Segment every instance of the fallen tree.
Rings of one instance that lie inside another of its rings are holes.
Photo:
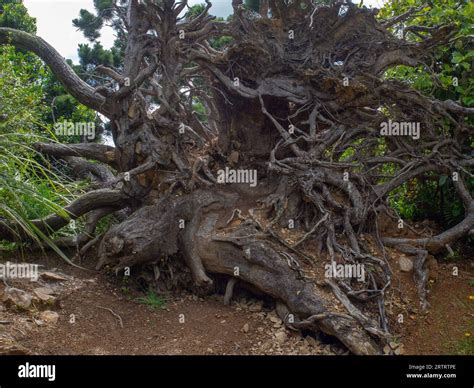
[[[236,279],[274,298],[288,310],[286,325],[295,329],[321,330],[338,339],[355,354],[379,354],[390,337],[383,297],[392,280],[384,246],[392,246],[418,257],[415,265],[422,302],[425,306],[425,262],[427,255],[445,248],[474,229],[474,202],[465,184],[466,177],[471,177],[474,160],[470,154],[469,127],[464,118],[474,111],[450,100],[440,101],[422,95],[405,84],[382,77],[388,68],[401,64],[412,66],[427,62],[434,48],[449,41],[456,32],[452,25],[423,30],[417,43],[393,35],[390,28],[409,19],[415,10],[391,20],[377,20],[376,11],[337,0],[326,6],[307,0],[262,2],[261,16],[245,9],[239,1],[233,1],[234,13],[230,22],[219,21],[209,15],[210,1],[199,15],[183,16],[187,1],[113,1],[110,9],[123,33],[124,59],[120,70],[100,66],[95,71],[107,77],[107,82],[95,89],[79,78],[53,48],[37,36],[0,27],[0,42],[35,52],[47,63],[72,96],[110,119],[115,148],[90,144],[58,145],[38,144],[36,149],[57,157],[94,159],[112,167],[111,174],[102,174],[101,188],[84,195],[66,209],[72,219],[95,211],[96,219],[118,209],[131,209],[123,221],[92,241],[99,243],[97,268],[108,266],[118,272],[129,266],[152,265],[159,274],[162,267],[183,259],[197,288],[210,289],[212,274],[225,275],[229,280],[229,295]],[[378,221],[382,215],[399,219],[387,205],[387,195],[414,178],[431,173],[450,175],[465,208],[464,221],[437,236],[408,239],[380,235]],[[368,269],[362,283],[352,278],[316,280],[309,273],[327,263],[362,265]],[[34,224],[51,234],[69,222],[66,216],[53,215]],[[381,252],[377,257],[357,238],[363,231],[373,234]],[[14,240],[18,235],[14,225],[1,225],[0,238]],[[223,36],[230,40],[223,50],[212,44]],[[198,100],[205,108],[205,116],[196,114],[194,104]],[[285,238],[285,232],[299,232],[298,237]],[[81,242],[89,248],[93,236]]]

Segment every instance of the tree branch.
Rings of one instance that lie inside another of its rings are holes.
[[[39,56],[51,69],[60,82],[64,85],[65,89],[81,103],[109,117],[109,113],[105,98],[99,94],[95,93],[94,89],[80,78],[72,69],[61,55],[50,45],[40,37],[21,31],[9,28],[1,28],[0,29],[0,45],[10,44],[18,48],[30,51]]]
[[[127,197],[121,190],[99,189],[85,194],[64,208],[66,215],[53,214],[43,218],[30,221],[31,224],[45,234],[50,234],[58,230],[66,225],[70,222],[91,211],[97,209],[110,206],[121,207],[125,206],[127,201]],[[16,224],[10,224],[0,220],[0,239],[11,241],[16,241],[27,237],[26,233],[22,230],[20,225]]]
[[[57,143],[54,144],[50,143],[35,143],[33,148],[42,153],[57,157],[62,157],[71,156],[82,157],[99,161],[115,167],[116,163],[115,156],[115,148],[110,146],[94,143],[65,144]]]

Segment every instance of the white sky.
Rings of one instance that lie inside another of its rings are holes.
[[[87,43],[88,41],[83,36],[72,24],[72,20],[78,17],[80,9],[84,8],[94,12],[93,0],[24,0],[24,3],[28,10],[30,15],[37,19],[37,34],[43,38],[60,52],[64,57],[72,59],[77,63],[77,48],[79,43]],[[212,14],[225,17],[232,11],[231,0],[211,0],[213,4],[211,11]],[[104,47],[109,48],[112,46],[114,40],[113,31],[109,28],[105,28],[101,30],[101,36],[100,41]],[[369,6],[381,7],[386,0],[364,0],[364,5]],[[205,2],[202,0],[189,0],[190,5]]]

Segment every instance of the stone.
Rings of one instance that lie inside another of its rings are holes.
[[[274,323],[281,323],[281,319],[280,318],[273,315],[271,315],[270,317],[269,315],[269,320]]]
[[[254,312],[260,312],[262,310],[263,306],[263,301],[257,301],[257,302],[253,304],[249,307],[249,311]]]
[[[44,324],[44,322],[42,320],[38,319],[33,319],[34,323],[39,326],[43,326]]]
[[[55,324],[58,322],[59,318],[59,314],[53,311],[46,310],[46,311],[41,312],[40,317],[41,320],[46,323]]]
[[[31,305],[32,300],[32,296],[23,290],[11,287],[6,287],[2,294],[2,301],[7,305],[14,305],[22,309],[28,309]]]
[[[8,355],[32,355],[32,352],[26,348],[17,343],[15,340],[7,338],[0,338],[0,354],[1,356]]]
[[[401,345],[395,349],[394,353],[397,355],[402,355],[406,352],[404,352],[404,348],[403,344],[399,344]]]
[[[56,281],[65,281],[69,280],[69,279],[56,273],[47,271],[46,272],[42,272],[40,275],[41,278],[45,280]]]
[[[48,290],[44,290],[45,287],[41,287],[33,290],[34,295],[42,302],[49,303],[55,303],[53,302],[57,299],[55,297],[48,293],[47,294]]]
[[[287,336],[286,332],[282,331],[279,331],[275,333],[275,338],[278,344],[282,344],[286,341],[287,337]]]
[[[34,289],[34,292],[38,291],[39,292],[46,295],[51,295],[55,294],[55,292],[52,288],[45,286],[47,287],[39,287]]]
[[[399,262],[400,270],[403,272],[409,272],[413,270],[413,261],[408,258],[404,256],[401,256],[399,260]]]
[[[307,345],[304,344],[300,346],[299,350],[300,352],[305,354],[309,353],[309,349]]]
[[[249,331],[249,325],[247,322],[245,325],[244,323],[243,329],[242,329],[244,333],[248,333]]]

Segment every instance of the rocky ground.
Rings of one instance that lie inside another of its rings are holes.
[[[52,269],[42,273],[37,282],[17,280],[0,285],[0,297],[3,302],[0,306],[0,354],[223,354],[289,354],[293,355],[342,354],[346,351],[340,346],[308,336],[304,337],[285,329],[273,306],[264,304],[262,300],[239,298],[226,307],[223,303],[223,296],[217,295],[202,298],[186,293],[166,297],[164,305],[156,308],[138,301],[138,294],[134,295],[111,283],[100,274],[88,274],[70,267],[67,275],[62,267],[62,271]]]
[[[199,297],[185,292],[160,297],[157,303],[143,302],[144,293],[113,281],[103,273],[80,270],[48,257],[37,281],[15,280],[0,281],[0,354],[156,354],[179,355],[183,354],[234,355],[337,355],[348,354],[344,348],[326,336],[315,337],[290,331],[284,327],[271,301],[264,301],[248,295],[237,295],[228,307],[224,305],[222,294]],[[439,265],[430,280],[429,310],[423,313],[417,306],[417,295],[412,280],[412,270],[405,258],[399,256],[393,264],[395,280],[387,300],[387,311],[392,318],[390,324],[395,340],[390,344],[397,354],[434,354],[473,353],[472,345],[469,341],[474,332],[472,325],[474,315],[473,268],[465,260],[460,264],[448,262]],[[395,321],[400,312],[405,317],[403,324]],[[459,266],[459,275],[452,276],[454,266]],[[458,345],[466,342],[461,351]]]

